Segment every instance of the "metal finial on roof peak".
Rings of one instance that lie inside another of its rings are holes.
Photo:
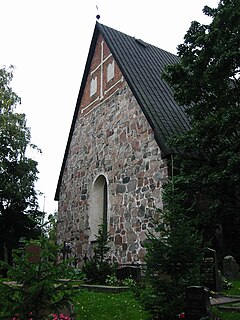
[[[96,17],[97,20],[101,19],[100,18],[100,14],[97,13]],[[96,5],[97,12],[98,12],[98,6]]]

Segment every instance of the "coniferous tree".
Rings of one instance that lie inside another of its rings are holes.
[[[172,177],[165,186],[164,193],[164,209],[160,212],[159,221],[155,221],[155,233],[149,233],[146,244],[147,252],[145,259],[147,268],[147,289],[143,295],[143,300],[147,309],[161,318],[159,319],[175,319],[177,314],[184,310],[185,288],[192,285],[201,285],[201,264],[203,256],[202,235],[200,230],[198,230],[198,218],[192,216],[192,206],[187,209],[182,206],[182,202],[187,198],[184,192],[176,187],[178,178]]]
[[[8,266],[8,276],[12,282],[0,283],[0,313],[1,319],[36,320],[46,320],[50,314],[57,313],[65,307],[71,311],[73,293],[71,281],[69,281],[73,275],[73,270],[69,265],[69,261],[58,261],[58,256],[60,253],[60,248],[49,239],[41,235],[38,240],[23,241],[20,248],[13,251],[13,266]],[[61,279],[70,279],[66,280],[58,281]],[[4,265],[3,261],[0,265]]]
[[[110,236],[106,230],[106,225],[103,223],[98,226],[98,232],[96,236],[96,242],[93,249],[94,253],[93,257],[91,257],[87,260],[83,266],[82,270],[86,275],[87,280],[92,283],[104,284],[107,278],[107,276],[112,275],[114,271],[114,267],[108,259],[108,255],[110,248],[109,244],[110,240]]]
[[[164,208],[162,214],[163,221],[157,227],[158,235],[149,234],[146,259],[147,265],[148,285],[143,298],[147,307],[161,319],[175,319],[177,310],[184,307],[183,303],[186,286],[201,284],[200,267],[204,246],[210,244],[219,251],[221,240],[216,234],[216,227],[223,225],[225,232],[231,223],[231,235],[234,234],[234,225],[240,226],[239,212],[240,204],[240,175],[239,171],[240,163],[240,107],[239,103],[240,41],[240,2],[236,0],[221,0],[216,10],[205,6],[203,12],[213,20],[209,25],[203,25],[194,21],[186,34],[184,43],[178,46],[178,53],[180,60],[178,64],[167,67],[164,78],[172,87],[176,101],[181,105],[185,105],[191,129],[181,136],[175,137],[168,143],[178,152],[173,156],[175,165],[172,171],[172,180],[164,186]],[[240,227],[232,240],[237,241]],[[224,247],[225,252],[231,253],[230,247]]]

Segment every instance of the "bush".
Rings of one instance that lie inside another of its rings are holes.
[[[115,269],[113,265],[108,261],[108,253],[110,249],[108,245],[109,241],[110,241],[109,236],[106,231],[106,228],[104,224],[99,225],[98,233],[96,236],[96,244],[94,248],[94,256],[87,260],[83,266],[82,270],[85,274],[87,279],[90,283],[105,284],[108,275],[113,275]]]
[[[113,266],[106,261],[98,262],[95,258],[91,258],[91,259],[87,261],[83,267],[83,271],[85,274],[87,279],[90,283],[101,284],[105,284],[106,280],[108,276],[109,275],[113,274]]]
[[[165,209],[161,212],[162,223],[156,222],[155,233],[148,233],[148,240],[146,243],[147,253],[145,259],[147,268],[146,273],[147,288],[142,295],[142,300],[148,310],[154,314],[159,316],[159,319],[174,319],[179,312],[183,309],[184,305],[185,290],[187,286],[200,284],[200,266],[202,259],[203,253],[201,233],[197,230],[197,219],[191,218],[191,207],[187,210],[180,205],[185,197],[181,190],[176,189],[173,178],[164,188]]]
[[[153,315],[153,319],[163,319],[165,320],[176,319],[177,314],[179,314],[184,308],[184,304],[185,292],[169,283],[162,283],[161,289],[157,290],[151,286],[147,285],[146,287],[139,290],[140,300],[148,311]]]
[[[46,315],[50,313],[56,313],[64,306],[70,307],[72,294],[70,282],[64,281],[60,283],[59,280],[64,277],[69,279],[72,275],[72,269],[68,267],[68,261],[57,262],[57,259],[60,248],[42,236],[39,240],[31,241],[24,241],[22,248],[15,250],[13,254],[13,266],[3,265],[8,268],[8,278],[16,282],[4,283],[0,283],[0,301],[1,319],[12,319],[15,314],[18,314],[18,320],[27,320],[31,312],[31,319],[38,320],[46,319]],[[34,251],[30,250],[34,247]]]

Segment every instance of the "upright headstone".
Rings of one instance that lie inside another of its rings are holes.
[[[208,248],[207,248],[204,254],[203,262],[202,263],[201,267],[201,271],[203,278],[203,285],[208,288],[212,291],[218,291],[221,289],[220,286],[217,261],[216,251],[212,249]]]
[[[234,258],[235,257],[229,256],[224,257],[223,262],[223,274],[226,279],[231,281],[232,280],[238,280],[240,279],[239,268]]]
[[[138,282],[140,282],[141,278],[141,270],[140,266],[136,266],[130,265],[129,266],[125,266],[118,268],[117,269],[117,277],[119,280],[123,280],[127,278],[130,278]]]
[[[200,286],[191,286],[186,289],[186,295],[185,312],[185,316],[186,320],[198,320],[202,318],[206,319],[210,319],[211,315],[210,308],[210,304],[209,291],[207,288]]]
[[[28,259],[30,263],[36,263],[36,264],[40,262],[41,248],[38,246],[34,244],[31,244],[27,246],[26,250],[29,254],[29,258]]]

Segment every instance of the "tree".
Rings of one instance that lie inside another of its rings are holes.
[[[164,188],[164,208],[162,214],[163,223],[157,226],[158,235],[150,234],[146,259],[148,280],[149,287],[144,295],[145,303],[149,309],[163,319],[173,319],[182,304],[186,286],[201,284],[200,268],[204,247],[209,244],[219,251],[221,240],[216,231],[220,231],[222,226],[225,233],[230,224],[238,225],[238,238],[240,233],[239,213],[240,203],[240,111],[239,107],[240,37],[239,23],[240,19],[240,0],[221,0],[216,10],[205,6],[203,12],[213,19],[209,25],[203,25],[195,21],[191,25],[185,36],[185,42],[178,46],[179,63],[166,68],[164,79],[171,85],[176,100],[179,104],[185,106],[191,129],[181,136],[174,137],[168,142],[177,152],[173,156],[174,160],[169,163],[171,170],[171,178]],[[233,254],[226,245],[230,241],[225,239],[225,252]],[[234,230],[231,225],[231,236]],[[238,240],[236,235],[233,240]]]
[[[114,266],[111,265],[108,259],[108,255],[110,248],[109,246],[110,238],[109,234],[106,231],[106,226],[103,221],[98,227],[98,232],[96,236],[96,242],[93,249],[94,253],[94,256],[89,258],[84,264],[82,269],[85,274],[88,281],[92,283],[104,284],[108,276],[113,274],[114,270]]]
[[[185,106],[191,127],[189,131],[179,137],[172,139],[171,144],[181,150],[180,155],[175,155],[178,166],[176,187],[185,192],[186,196],[181,205],[185,208],[195,206],[192,215],[200,217],[199,227],[205,231],[205,241],[211,241],[213,247],[224,254],[228,253],[240,256],[240,252],[236,253],[236,248],[231,243],[239,241],[240,221],[239,213],[240,203],[240,106],[239,102],[240,92],[239,76],[240,72],[240,31],[239,27],[240,15],[240,0],[221,0],[215,9],[205,6],[203,12],[212,19],[210,25],[204,25],[194,21],[185,35],[185,42],[178,46],[179,64],[168,66],[165,73],[164,78],[172,87],[176,101],[181,105]],[[221,248],[221,228],[223,226],[224,246]]]
[[[156,233],[149,232],[146,244],[147,252],[145,259],[146,263],[147,288],[143,294],[143,301],[146,307],[153,315],[157,315],[159,319],[176,319],[176,315],[183,311],[186,287],[193,285],[201,285],[201,270],[200,268],[203,257],[202,235],[197,227],[198,223],[198,219],[191,216],[193,207],[185,208],[181,205],[186,196],[182,190],[176,188],[178,178],[172,177],[165,186],[164,191],[164,209],[160,212],[158,221],[155,221],[156,228],[155,229]]]
[[[37,148],[31,142],[30,129],[27,127],[25,114],[15,112],[16,107],[21,103],[20,99],[10,86],[10,83],[13,77],[13,66],[0,69],[0,259],[7,261],[11,263],[11,255],[12,249],[17,247],[21,237],[31,238],[37,235],[39,231],[37,227],[37,219],[39,215],[37,200],[37,195],[34,184],[37,179],[37,162],[25,155],[28,148]]]
[[[57,243],[57,213],[56,210],[53,214],[49,214],[47,218],[47,223],[46,221],[42,227],[42,230],[47,238],[54,243]]]
[[[50,240],[42,236],[37,240],[23,241],[21,247],[13,251],[13,266],[7,265],[8,271],[8,276],[12,282],[4,283],[0,283],[0,311],[1,319],[16,319],[20,320],[33,319],[42,320],[48,318],[48,315],[60,312],[66,307],[68,312],[71,310],[72,300],[74,293],[72,290],[71,278],[73,277],[73,269],[68,266],[69,261],[58,261],[58,256],[60,253],[60,248]],[[59,279],[69,279],[64,281]],[[0,266],[5,265],[2,262]]]

